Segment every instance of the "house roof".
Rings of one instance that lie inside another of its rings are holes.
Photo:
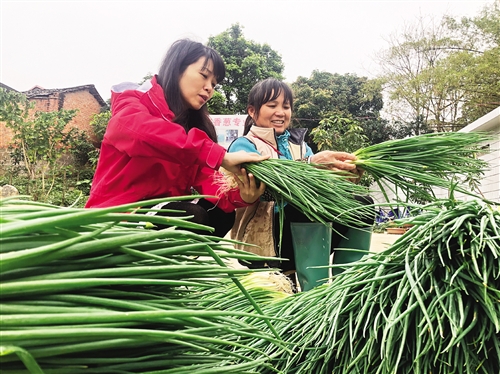
[[[82,91],[87,91],[94,96],[97,101],[101,106],[105,106],[106,102],[102,98],[98,92],[94,85],[90,84],[91,85],[85,85],[67,88],[57,89],[45,89],[39,86],[35,86],[31,89],[27,91],[21,92],[29,99],[46,97],[57,93],[66,93]]]
[[[497,108],[488,113],[460,130],[460,132],[485,131],[491,131],[496,132],[500,131],[500,107]]]
[[[0,82],[0,88],[2,88],[6,90],[7,91],[11,91],[18,92],[18,91]]]

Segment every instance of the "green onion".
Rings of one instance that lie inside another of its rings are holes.
[[[261,162],[245,164],[245,168],[259,180],[265,183],[268,190],[280,207],[285,202],[290,204],[302,212],[311,220],[325,224],[336,222],[348,225],[363,226],[362,215],[374,215],[373,207],[365,205],[354,199],[354,195],[367,195],[368,191],[365,187],[349,182],[347,175],[321,167],[321,165],[310,164],[284,159],[268,159]]]
[[[109,219],[90,224],[80,210],[55,209],[68,220],[49,213],[51,207],[41,207],[39,216],[29,203],[12,200],[0,201],[0,208],[7,207],[3,226],[12,228],[0,241],[8,268],[0,274],[0,362],[4,373],[194,373],[291,373],[298,374],[321,373],[492,373],[497,372],[500,355],[500,210],[485,201],[475,200],[464,202],[451,198],[432,202],[426,206],[412,205],[420,214],[403,221],[412,224],[412,228],[385,251],[367,256],[357,262],[342,265],[346,270],[325,284],[306,292],[292,295],[280,291],[263,273],[252,270],[228,268],[222,260],[233,258],[261,260],[258,256],[232,248],[232,242],[199,235],[176,227],[155,231],[135,227],[116,220],[119,211],[94,211],[95,216]],[[151,217],[129,213],[128,223],[143,221]],[[46,219],[59,224],[49,226]]]
[[[264,341],[255,341],[255,347],[265,352],[269,357],[268,362],[277,372],[302,374],[311,373],[468,373],[497,373],[500,360],[500,259],[500,210],[478,200],[463,202],[450,199],[436,201],[422,208],[422,214],[407,221],[415,225],[385,251],[347,265],[347,270],[335,277],[331,283],[264,305],[264,313],[281,317],[274,325],[292,353]],[[240,354],[257,359],[262,357],[249,351],[236,349]],[[256,369],[260,373],[273,373],[266,366]],[[245,317],[246,322],[259,322]],[[239,310],[245,310],[237,304]]]
[[[477,157],[478,152],[487,152],[482,149],[484,143],[496,139],[492,134],[478,132],[446,132],[444,133],[429,133],[402,139],[391,140],[363,148],[356,151],[357,160],[353,161],[355,165],[372,175],[382,191],[387,195],[387,191],[393,191],[395,194],[397,189],[402,189],[408,196],[412,194],[422,197],[428,201],[432,201],[435,197],[431,187],[439,187],[449,190],[454,190],[473,196],[478,195],[470,190],[477,186],[477,180],[489,167],[487,162]],[[469,183],[470,187],[464,185]]]
[[[54,207],[19,199],[0,200],[2,214],[0,248],[0,326],[0,360],[2,372],[61,373],[102,373],[176,369],[181,365],[199,365],[199,373],[212,373],[214,365],[230,357],[244,362],[227,371],[239,374],[242,367],[249,371],[265,359],[254,362],[232,351],[236,348],[259,352],[259,356],[266,357],[265,353],[247,343],[255,340],[268,340],[278,346],[282,345],[272,324],[276,318],[264,315],[259,305],[241,284],[239,278],[255,270],[228,267],[225,261],[234,258],[252,261],[264,259],[250,253],[233,249],[232,241],[194,233],[185,229],[203,229],[210,233],[211,228],[189,222],[187,217],[176,218],[138,214],[132,212],[141,206],[151,205],[151,201],[103,209],[83,209]],[[216,288],[224,280],[232,281],[234,297],[242,295],[252,307],[247,312],[201,308],[202,294],[197,291]],[[265,331],[243,321],[244,317],[264,321]],[[152,231],[143,223],[171,225],[167,229]]]

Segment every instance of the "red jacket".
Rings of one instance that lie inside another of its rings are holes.
[[[86,204],[87,208],[114,206],[153,198],[191,195],[191,186],[200,194],[220,197],[217,199],[208,199],[225,211],[230,213],[237,207],[248,206],[241,198],[238,189],[234,189],[220,196],[218,192],[220,185],[214,183],[214,176],[221,173],[215,171],[220,167],[226,151],[223,147],[215,143],[201,130],[194,128],[186,133],[183,127],[173,122],[174,114],[167,105],[162,88],[154,79],[140,86],[130,83],[123,83],[113,87],[111,100],[112,104],[112,114],[101,147],[99,160],[93,181],[89,199]]]

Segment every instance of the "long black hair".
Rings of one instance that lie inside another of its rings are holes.
[[[291,88],[286,83],[274,78],[267,78],[255,84],[250,91],[247,104],[247,111],[251,105],[255,111],[255,117],[258,118],[260,112],[260,108],[266,103],[275,100],[283,91],[284,95],[284,101],[289,104],[292,112],[293,112],[293,93]],[[245,122],[244,135],[248,133],[250,129],[255,123],[252,117],[248,115]]]
[[[213,71],[216,81],[220,82],[224,79],[226,71],[224,62],[221,57],[215,50],[200,43],[187,39],[182,39],[173,43],[165,55],[157,76],[157,80],[159,84],[163,89],[166,101],[169,107],[175,115],[174,121],[184,127],[188,131],[193,127],[203,130],[214,142],[218,142],[215,128],[209,116],[206,103],[199,110],[185,109],[179,86],[179,82],[182,75],[188,66],[196,62],[203,57],[205,58],[205,68],[210,60],[213,62],[214,71]]]

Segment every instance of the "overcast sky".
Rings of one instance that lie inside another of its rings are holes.
[[[375,75],[374,55],[388,46],[388,38],[407,24],[415,23],[418,17],[427,16],[439,21],[444,14],[457,17],[478,15],[479,11],[494,0],[430,0],[426,1],[388,0],[208,0],[116,1],[112,0],[84,1],[73,0],[45,1],[0,0],[1,53],[0,82],[20,91],[26,91],[36,85],[51,89],[94,84],[105,101],[110,97],[110,86],[125,81],[139,82],[147,73],[156,73],[166,50],[177,39],[186,37],[205,43],[208,39],[228,29],[232,24],[241,23],[245,38],[260,44],[267,43],[280,54],[285,66],[284,74],[288,82],[292,82],[299,76],[309,77],[314,69],[342,74],[350,73],[369,77]]]

